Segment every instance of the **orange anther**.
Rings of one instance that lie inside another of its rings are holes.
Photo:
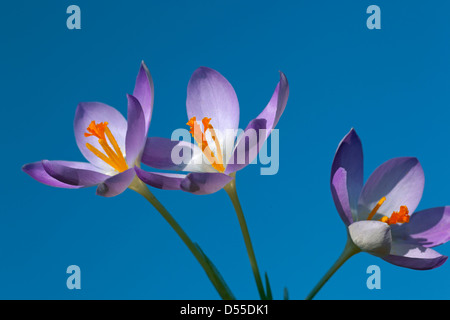
[[[206,117],[202,119],[203,129],[203,133],[200,126],[196,121],[196,117],[192,117],[187,124],[190,128],[190,132],[206,157],[211,164],[213,168],[220,172],[224,172],[225,168],[223,165],[222,155],[219,143],[215,132],[213,127],[210,123],[211,119]],[[211,149],[209,145],[205,135],[207,130],[209,130],[216,147],[215,153]]]
[[[93,120],[89,125],[87,129],[88,132],[84,133],[85,137],[95,136],[99,139],[98,141],[103,150],[105,154],[101,152],[89,143],[86,143],[86,147],[93,153],[102,160],[117,171],[122,172],[128,169],[128,166],[122,153],[114,137],[111,132],[107,126],[109,122],[102,122],[97,124]],[[107,142],[107,137],[113,148],[113,149],[109,146]]]

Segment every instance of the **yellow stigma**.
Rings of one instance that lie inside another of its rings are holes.
[[[371,220],[381,206],[386,200],[386,198],[384,197],[382,197],[377,204],[373,209],[369,215],[367,219],[367,220]]]
[[[391,217],[383,216],[379,221],[386,223],[390,225],[398,223],[408,223],[410,219],[409,212],[407,206],[401,206],[399,211],[397,212],[394,211],[391,215]],[[386,200],[386,198],[382,197],[377,204],[373,209],[369,215],[367,219],[367,220],[371,220],[381,206]]]
[[[223,159],[221,150],[219,142],[215,131],[212,125],[210,124],[211,118],[203,118],[202,122],[203,126],[203,131],[201,130],[200,125],[196,122],[196,117],[192,117],[187,124],[190,128],[190,132],[200,148],[206,157],[213,167],[213,168],[222,173],[226,170],[223,164]],[[205,137],[206,131],[210,131],[211,137],[215,144],[216,149],[216,153],[212,152]]]
[[[93,120],[87,128],[88,132],[84,133],[85,137],[94,136],[98,138],[98,141],[104,152],[103,153],[89,143],[86,143],[86,147],[95,155],[117,171],[122,172],[128,169],[128,166],[118,144],[113,135],[108,127],[108,122],[102,122],[97,124]],[[108,139],[113,148],[113,150],[107,142],[107,138]]]

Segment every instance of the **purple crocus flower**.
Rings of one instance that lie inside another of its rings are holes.
[[[235,91],[231,85],[221,74],[214,70],[206,67],[200,67],[193,74],[188,85],[186,106],[191,132],[197,144],[184,141],[173,141],[168,139],[156,137],[148,138],[142,157],[142,163],[154,168],[172,171],[183,171],[189,173],[181,173],[147,172],[139,168],[135,168],[139,178],[146,183],[157,188],[171,190],[181,190],[197,194],[208,194],[216,192],[233,180],[233,173],[245,167],[255,159],[260,149],[276,125],[285,108],[289,93],[289,88],[287,80],[284,74],[280,72],[280,80],[268,104],[262,112],[248,124],[242,135],[236,140],[236,135],[239,125],[239,104]],[[191,155],[188,161],[180,163],[173,163],[172,152],[176,146]],[[256,141],[249,142],[248,135],[251,131],[258,133]]]
[[[125,119],[119,111],[112,107],[99,102],[88,102],[79,104],[75,114],[74,127],[76,142],[81,152],[89,162],[57,161],[42,160],[38,162],[27,164],[23,167],[24,171],[39,182],[56,187],[74,189],[93,186],[97,186],[97,194],[106,197],[116,196],[126,190],[130,185],[135,177],[134,167],[140,163],[140,159],[144,148],[152,114],[153,102],[153,82],[149,71],[144,62],[142,62],[136,81],[133,95],[127,95],[128,103],[128,120]]]
[[[333,198],[338,212],[347,229],[347,243],[341,255],[334,264],[313,289],[306,299],[311,300],[329,279],[350,257],[360,252],[367,252],[397,266],[419,270],[426,270],[439,267],[449,258],[430,248],[443,244],[450,240],[450,207],[438,207],[424,210],[414,213],[421,199],[424,187],[424,174],[418,159],[411,157],[402,157],[390,159],[378,167],[370,176],[364,185],[363,180],[363,159],[362,144],[356,132],[353,128],[341,142],[336,152],[332,166],[330,183]]]
[[[348,228],[349,239],[360,250],[375,255],[392,264],[412,269],[423,270],[436,268],[442,265],[448,258],[431,249],[450,240],[450,206],[438,207],[424,210],[414,213],[421,199],[424,187],[424,175],[422,167],[416,158],[408,157],[393,158],[379,166],[363,185],[363,160],[362,143],[353,128],[345,137],[339,145],[332,165],[331,178],[331,190],[336,207],[343,222]]]

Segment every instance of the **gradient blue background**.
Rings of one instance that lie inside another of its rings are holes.
[[[81,101],[102,101],[126,113],[126,93],[131,93],[141,60],[146,61],[155,81],[155,107],[149,135],[169,137],[174,129],[186,127],[186,85],[193,71],[201,65],[220,71],[234,86],[240,102],[242,128],[265,107],[279,78],[279,69],[287,75],[291,92],[286,110],[280,121],[280,170],[276,176],[261,176],[257,165],[250,166],[237,175],[238,192],[245,212],[261,271],[268,271],[275,298],[280,299],[286,285],[292,299],[303,299],[340,254],[346,239],[345,229],[334,207],[329,188],[329,172],[336,147],[344,135],[354,126],[363,141],[366,178],[382,162],[396,156],[417,156],[425,170],[426,186],[419,209],[450,204],[450,156],[448,119],[450,115],[450,26],[448,22],[449,3],[442,1],[346,1],[338,4],[334,1],[128,1],[121,3],[79,0],[73,1],[3,2],[0,23],[1,42],[2,168],[0,228],[0,299],[214,299],[218,296],[197,262],[159,214],[139,195],[130,191],[111,199],[95,196],[95,188],[79,190],[56,189],[38,183],[21,171],[22,164],[43,159],[84,161],[75,143],[72,126],[75,107]],[[224,190],[210,196],[196,196],[182,192],[154,190],[155,194],[219,268],[238,299],[254,299],[258,297],[236,216]],[[450,262],[435,270],[421,272],[396,267],[367,254],[359,254],[348,261],[317,295],[317,299],[450,299]],[[380,5],[382,16],[382,30],[368,30],[366,8],[372,4]],[[68,30],[66,9],[71,3],[81,7],[82,30]],[[368,290],[366,268],[373,263],[381,267],[381,290]],[[68,290],[66,268],[73,263],[81,268],[81,290]],[[450,243],[437,248],[443,254],[450,255]]]

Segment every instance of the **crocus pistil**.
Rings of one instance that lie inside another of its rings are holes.
[[[192,117],[187,124],[190,128],[190,132],[196,142],[201,149],[203,153],[211,164],[213,168],[217,170],[218,172],[223,173],[225,169],[223,162],[223,157],[220,145],[214,127],[210,124],[211,118],[204,117],[202,120],[203,128],[203,132],[202,130],[197,122],[196,117]],[[215,154],[211,149],[206,138],[207,131],[209,132],[213,141],[215,145]]]
[[[108,122],[101,122],[97,124],[93,120],[89,125],[87,129],[85,129],[89,132],[83,133],[85,137],[95,136],[98,140],[98,142],[102,148],[104,152],[103,153],[89,143],[86,143],[86,147],[95,155],[106,163],[118,172],[122,172],[128,170],[129,168],[125,160],[125,158],[116,140],[108,127]],[[107,142],[108,139],[111,146]]]
[[[391,215],[390,217],[384,216],[378,221],[380,221],[388,224],[389,225],[400,223],[408,223],[410,218],[409,213],[407,206],[400,206],[400,210],[398,212],[394,211]],[[369,215],[367,219],[367,220],[371,220],[377,212],[381,206],[386,200],[386,197],[382,197],[377,204],[373,209]]]

